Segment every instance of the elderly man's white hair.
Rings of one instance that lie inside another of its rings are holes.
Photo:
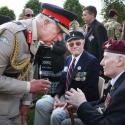
[[[41,14],[38,14],[35,18],[36,20],[40,22],[46,20],[46,19],[50,21],[51,22],[56,24],[56,22],[47,16],[43,14],[39,13]]]

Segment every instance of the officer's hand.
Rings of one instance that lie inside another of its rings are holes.
[[[30,81],[30,87],[31,85],[30,92],[32,93],[36,93],[47,92],[50,87],[50,83],[52,83],[48,80],[45,80],[42,79],[38,80],[34,80]]]

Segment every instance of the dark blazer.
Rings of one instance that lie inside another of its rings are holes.
[[[84,102],[86,103],[81,104],[77,111],[78,115],[85,124],[86,125],[125,125],[125,71],[118,79],[115,84],[111,93],[111,101],[109,106],[108,104],[108,106],[103,114],[101,114],[97,111],[95,109],[89,102]]]
[[[85,35],[85,50],[89,52],[95,56],[99,61],[100,62],[103,56],[103,52],[102,45],[104,42],[108,40],[107,33],[107,32],[104,26],[102,25],[104,24],[102,24],[96,20],[94,20],[90,26],[89,29],[88,33]]]
[[[71,88],[77,89],[78,88],[82,89],[82,90],[85,94],[87,98],[88,101],[97,100],[99,98],[98,87],[99,70],[99,63],[97,59],[92,55],[85,51],[84,51],[78,61],[76,65],[74,70],[73,75],[71,82],[69,86],[69,90]],[[66,90],[66,78],[68,67],[72,59],[72,56],[69,56],[66,61],[65,64],[63,72],[61,78],[59,86],[57,88],[57,94],[60,95],[64,94]]]

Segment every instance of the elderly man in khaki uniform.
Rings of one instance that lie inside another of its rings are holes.
[[[0,125],[24,125],[25,123],[25,116],[27,113],[27,108],[31,101],[30,93],[46,92],[50,86],[50,82],[47,80],[31,80],[32,78],[32,69],[33,55],[35,55],[38,46],[37,45],[38,41],[44,41],[45,43],[46,44],[51,45],[52,43],[62,39],[62,31],[63,31],[67,32],[71,21],[72,21],[77,18],[74,14],[59,7],[50,4],[44,3],[42,7],[43,7],[43,9],[41,13],[33,19],[25,20],[16,22],[12,22],[4,24],[0,26],[0,48],[1,46],[0,53]]]

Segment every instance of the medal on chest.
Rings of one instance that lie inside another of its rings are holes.
[[[108,92],[108,94],[105,101],[105,109],[109,106],[110,106],[112,102],[112,98],[110,94]]]

